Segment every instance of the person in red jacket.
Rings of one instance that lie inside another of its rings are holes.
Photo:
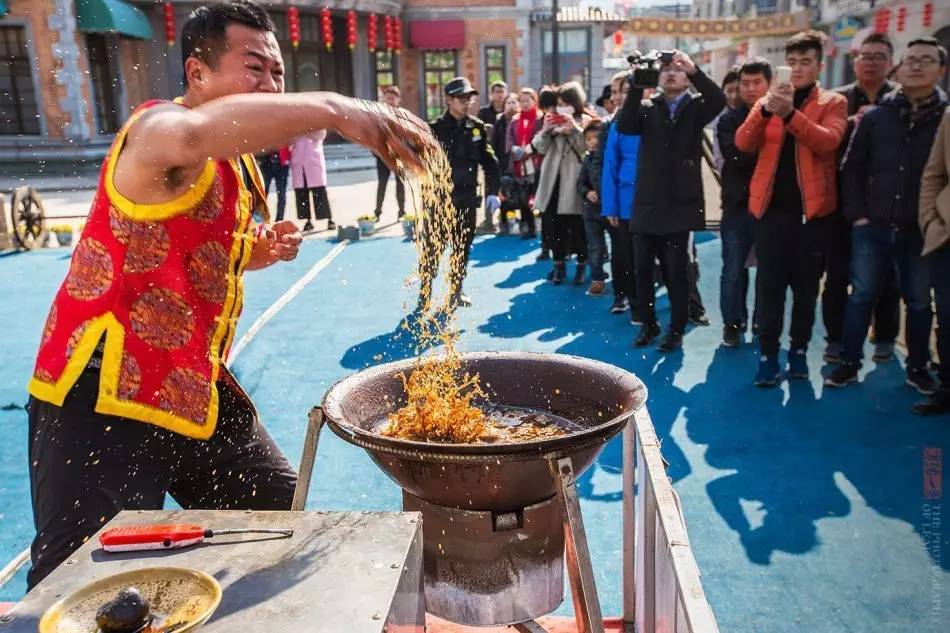
[[[736,132],[735,145],[742,152],[759,152],[749,191],[749,211],[757,220],[755,229],[756,255],[758,263],[759,330],[760,360],[754,383],[763,387],[777,385],[781,376],[778,355],[787,287],[792,287],[793,301],[787,374],[789,378],[808,378],[808,369],[805,354],[812,332],[820,280],[824,269],[829,217],[837,209],[836,156],[847,126],[847,103],[844,96],[818,87],[817,80],[822,67],[823,35],[815,31],[805,31],[790,38],[786,44],[786,64],[791,67],[790,83],[776,85],[756,103],[746,120]]]

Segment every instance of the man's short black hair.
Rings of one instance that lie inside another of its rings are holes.
[[[583,134],[585,135],[590,132],[596,132],[600,133],[603,129],[603,125],[600,119],[591,119],[586,125],[583,130]]]
[[[772,67],[768,60],[760,57],[757,57],[744,63],[739,69],[740,81],[742,75],[751,75],[762,74],[767,82],[771,83],[772,77]]]
[[[948,51],[935,37],[921,37],[920,38],[916,38],[908,43],[907,48],[917,45],[925,45],[937,48],[941,67],[945,67],[947,64]]]
[[[541,109],[554,108],[557,104],[558,94],[556,88],[552,86],[545,86],[538,92],[538,98],[539,106]]]
[[[738,82],[739,78],[739,69],[735,67],[727,72],[724,77],[721,83],[722,88],[729,84]]]
[[[785,48],[786,55],[793,52],[800,53],[804,53],[810,50],[816,51],[818,61],[821,62],[823,57],[823,47],[826,36],[821,32],[814,30],[807,30],[798,33],[787,40]]]
[[[189,58],[194,57],[214,68],[224,51],[226,44],[226,29],[231,24],[239,24],[263,31],[276,33],[275,25],[264,8],[252,0],[226,0],[196,8],[184,24],[181,37],[183,67]],[[183,81],[187,89],[187,75]]]
[[[880,44],[884,45],[889,49],[889,53],[893,56],[894,50],[893,44],[889,37],[884,33],[877,32],[873,32],[862,40],[861,47],[865,44]]]

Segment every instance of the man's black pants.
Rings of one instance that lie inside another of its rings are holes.
[[[99,377],[97,368],[84,371],[60,407],[31,397],[28,405],[30,482],[36,535],[32,545],[32,566],[27,579],[31,589],[121,510],[161,510],[167,492],[185,509],[221,509],[290,510],[296,483],[296,474],[260,422],[249,399],[227,380],[219,380],[219,420],[213,437],[206,441],[192,439],[146,423],[94,412]]]
[[[617,227],[608,224],[608,230],[611,240],[611,260],[610,258],[613,292],[615,297],[625,296],[630,303],[632,309],[636,309],[636,284],[634,272],[634,258],[633,235],[629,227],[629,221],[622,220]]]
[[[634,234],[634,247],[636,290],[639,306],[639,314],[646,326],[656,322],[654,262],[658,257],[663,273],[671,307],[670,331],[681,334],[685,332],[688,318],[690,287],[690,275],[689,232],[685,231],[663,235]]]
[[[456,289],[455,296],[451,300],[458,300],[466,273],[472,245],[475,235],[477,206],[466,209],[456,209],[458,215],[453,220],[449,228],[439,223],[423,221],[420,226],[418,239],[428,246],[421,249],[419,266],[420,286],[419,307],[423,308],[428,305],[442,255],[446,243],[451,249],[448,278],[450,285]]]
[[[378,179],[375,214],[378,218],[381,215],[387,187],[391,171],[387,165],[378,157],[376,157],[376,166]],[[394,174],[395,180],[395,192],[398,210],[398,217],[401,217],[405,211],[405,185],[398,173]]]
[[[764,355],[773,356],[778,353],[780,337],[784,327],[784,313],[787,288],[791,287],[793,296],[790,330],[791,348],[796,349],[806,348],[811,338],[821,277],[824,270],[824,257],[830,236],[829,232],[831,219],[827,217],[815,219],[803,223],[799,214],[766,213],[755,225],[755,244],[757,264],[757,304],[760,348]]]

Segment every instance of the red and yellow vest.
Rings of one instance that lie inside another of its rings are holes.
[[[29,392],[37,398],[60,406],[105,334],[96,411],[153,424],[193,438],[208,439],[215,430],[218,413],[217,382],[230,348],[243,304],[243,273],[257,238],[250,217],[253,206],[264,202],[259,171],[251,155],[241,157],[255,187],[248,189],[238,160],[208,161],[191,189],[173,201],[157,204],[137,204],[116,191],[113,180],[115,164],[130,125],[148,108],[165,102],[151,101],[141,105],[119,133],[102,166],[99,184],[86,225],[75,249],[67,275],[54,300],[44,328]]]

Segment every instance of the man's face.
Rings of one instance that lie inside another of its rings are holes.
[[[446,96],[446,103],[450,114],[457,118],[461,118],[468,114],[469,114],[469,108],[472,101],[472,94],[457,96]]]
[[[791,84],[796,89],[804,88],[816,83],[822,67],[817,51],[812,48],[804,52],[795,51],[787,53],[785,58],[787,66],[791,67]]]
[[[502,108],[506,98],[508,94],[507,89],[497,86],[491,89],[491,100],[497,109]]]
[[[946,70],[946,66],[941,66],[939,52],[936,47],[924,44],[917,44],[907,48],[902,58],[897,74],[897,78],[903,89],[918,90],[928,88],[932,89],[940,80]]]
[[[750,107],[767,93],[769,89],[769,83],[761,72],[756,74],[741,74],[738,86],[739,97],[742,103]]]
[[[689,82],[688,77],[685,71],[676,68],[669,64],[662,67],[660,78],[660,86],[665,93],[678,94],[687,89]]]
[[[386,92],[383,96],[383,101],[387,104],[393,107],[399,107],[401,102],[401,97],[393,92]]]
[[[195,91],[201,103],[229,95],[255,93],[284,93],[284,68],[281,53],[273,33],[238,24],[230,24],[226,30],[226,45],[213,68],[194,57],[188,59],[185,65],[189,91]]]
[[[853,66],[856,78],[861,83],[873,85],[880,84],[884,82],[893,65],[892,55],[887,45],[876,42],[863,44],[854,60]]]
[[[731,82],[726,84],[723,88],[727,101],[727,105],[731,108],[737,108],[740,102],[739,97],[739,87],[738,82]]]

